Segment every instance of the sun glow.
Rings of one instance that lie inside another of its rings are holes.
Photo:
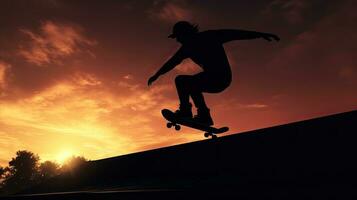
[[[61,164],[65,163],[66,160],[70,158],[70,157],[74,155],[73,151],[69,150],[65,150],[63,151],[57,155],[56,160],[57,162]]]

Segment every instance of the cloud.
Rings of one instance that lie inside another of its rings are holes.
[[[0,96],[2,95],[4,90],[6,89],[8,82],[8,77],[9,79],[8,74],[10,73],[8,73],[11,67],[11,65],[4,62],[0,61]]]
[[[288,22],[292,24],[301,23],[303,20],[303,13],[308,6],[308,5],[307,1],[303,0],[275,0],[270,3],[267,6],[263,12],[264,14],[271,15],[278,13],[282,15]]]
[[[72,79],[81,86],[97,86],[102,84],[102,82],[96,77],[92,74],[86,73],[77,72],[71,77],[73,77]]]
[[[354,72],[353,67],[357,66],[355,56],[357,52],[354,46],[355,41],[357,41],[356,35],[354,34],[357,30],[354,25],[354,23],[357,19],[357,15],[353,9],[355,3],[352,1],[347,1],[342,5],[333,13],[325,16],[310,29],[298,34],[287,46],[277,53],[275,58],[268,64],[271,68],[280,68],[280,73],[285,73],[286,77],[293,78],[291,77],[300,78],[304,76],[305,83],[311,76],[311,80],[316,80],[316,76],[325,77],[340,78],[337,76],[349,78],[356,75]],[[306,68],[309,68],[309,74],[306,74]],[[334,29],[338,27],[338,31],[330,31]]]
[[[133,76],[130,74],[126,74],[128,75],[123,76],[124,79],[131,80],[133,79]]]
[[[228,98],[230,99],[225,99],[220,101],[215,107],[219,110],[228,110],[226,109],[232,110],[236,109],[239,110],[243,110],[241,109],[247,110],[245,109],[254,110],[258,110],[265,109],[269,107],[271,107],[267,104],[263,103],[253,103],[255,102],[243,103],[241,102],[236,99],[232,99]],[[228,105],[230,106],[227,106]]]
[[[157,19],[164,22],[174,23],[178,21],[184,20],[188,21],[192,20],[193,16],[191,10],[188,9],[184,1],[159,1],[155,3],[154,4],[153,8],[150,9],[148,13],[149,13],[150,17]]]
[[[255,108],[259,109],[260,108],[265,108],[269,106],[264,104],[258,104],[257,102],[256,104],[252,104],[242,105],[241,106],[245,108]]]
[[[83,35],[83,30],[78,26],[66,24],[63,24],[51,21],[46,21],[41,24],[40,30],[36,32],[27,29],[23,29],[19,30],[30,40],[26,43],[25,47],[20,47],[19,54],[26,59],[29,63],[32,63],[38,66],[44,66],[45,64],[56,63],[60,63],[62,59],[83,51],[88,47],[96,44],[96,41],[88,39],[87,37]]]
[[[23,144],[15,137],[5,133],[6,132],[0,131],[0,145],[1,149],[0,154],[0,166],[5,167],[10,160],[3,160],[3,158],[7,158],[9,155],[13,155],[15,153],[13,150],[14,148],[19,147],[19,149],[21,149],[23,148]]]
[[[183,63],[182,63],[176,67],[175,68],[176,71],[187,74],[194,74],[199,72],[203,70],[192,61],[190,60],[184,60]]]
[[[160,114],[160,108],[172,106],[177,102],[163,95],[173,86],[165,85],[156,85],[148,90],[132,80],[123,79],[113,84],[102,82],[93,74],[81,72],[73,75],[29,97],[12,102],[0,102],[0,129],[3,134],[0,138],[0,145],[7,142],[16,141],[6,153],[7,156],[19,149],[26,149],[36,152],[44,159],[56,158],[58,152],[67,149],[91,159],[95,159],[142,150],[146,148],[153,148],[163,144],[171,144],[178,142],[192,141],[192,139],[197,139],[200,135],[187,134],[176,137],[162,135],[159,139],[156,135],[166,131],[165,122]]]
[[[343,1],[338,7],[334,7],[329,13],[321,17],[311,26],[295,36],[284,44],[284,47],[279,49],[272,58],[263,64],[263,68],[270,74],[260,78],[260,85],[270,85],[264,92],[284,94],[286,95],[280,102],[279,109],[290,110],[284,114],[295,120],[314,116],[305,113],[320,113],[320,115],[353,109],[357,96],[353,89],[357,87],[357,61],[355,58],[357,54],[357,50],[354,45],[357,42],[355,21],[357,20],[357,13],[353,10],[357,3],[354,1]]]

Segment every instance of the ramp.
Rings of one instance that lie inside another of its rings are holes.
[[[356,191],[357,165],[355,161],[357,149],[357,110],[344,113],[282,125],[223,137],[216,140],[206,140],[158,149],[89,162],[87,168],[75,179],[58,177],[44,184],[31,189],[28,193],[39,193],[61,191],[94,190],[99,191],[154,191],[176,191],[172,193],[168,192],[164,194],[169,195],[178,193],[182,195],[194,192],[199,196],[204,198],[223,196],[246,196],[263,195],[257,197],[303,197],[308,194],[335,196],[346,195],[350,197]],[[149,194],[156,194],[160,196],[160,192]]]

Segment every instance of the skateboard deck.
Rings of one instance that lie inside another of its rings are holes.
[[[206,137],[210,137],[210,135],[213,139],[217,138],[216,134],[220,134],[228,131],[230,129],[227,127],[216,128],[214,127],[205,125],[205,124],[198,123],[192,120],[188,119],[176,118],[174,112],[171,112],[173,111],[167,109],[163,109],[161,112],[163,116],[168,122],[167,121],[167,126],[168,128],[175,127],[175,130],[179,131],[181,127],[179,126],[181,125],[189,127],[194,129],[201,130],[205,132],[204,135]]]

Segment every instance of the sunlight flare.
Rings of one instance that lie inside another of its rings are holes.
[[[61,164],[65,163],[70,157],[74,156],[74,152],[73,151],[68,149],[69,150],[64,150],[59,153],[56,158],[56,161]]]

